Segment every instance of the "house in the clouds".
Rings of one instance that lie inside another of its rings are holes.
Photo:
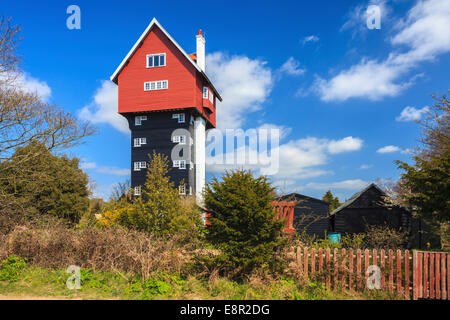
[[[148,155],[154,151],[168,157],[172,169],[169,173],[171,180],[180,187],[180,194],[195,194],[201,201],[201,193],[205,184],[205,129],[216,127],[216,101],[222,98],[206,74],[205,39],[201,30],[196,36],[196,52],[188,55],[183,49],[161,25],[157,20],[153,19],[109,79],[118,85],[118,112],[127,119],[131,133],[131,185],[136,196],[141,194],[141,186],[145,183]]]

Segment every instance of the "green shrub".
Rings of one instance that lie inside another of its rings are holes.
[[[207,240],[219,249],[222,253],[213,258],[216,265],[224,271],[233,272],[235,276],[244,276],[249,274],[255,269],[267,264],[274,268],[280,261],[275,258],[277,251],[281,249],[283,242],[281,235],[283,223],[275,220],[271,203],[274,199],[274,191],[266,177],[255,177],[249,172],[242,170],[226,172],[221,181],[215,179],[206,185],[204,200],[210,214],[208,229],[206,235]]]
[[[169,283],[163,280],[162,280],[155,278],[149,278],[144,282],[143,287],[144,291],[144,295],[166,295],[170,293],[171,289],[171,287]]]
[[[26,261],[20,257],[15,255],[11,255],[11,256],[1,262],[0,267],[0,281],[7,281],[11,282],[18,281],[22,273],[26,267]]]

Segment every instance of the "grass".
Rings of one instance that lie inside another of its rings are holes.
[[[17,281],[0,281],[0,296],[16,298],[65,299],[131,299],[135,300],[182,299],[194,300],[201,299],[219,299],[242,300],[250,299],[263,300],[292,300],[379,299],[397,299],[398,297],[378,291],[372,291],[368,293],[342,292],[326,291],[322,284],[313,282],[305,284],[301,284],[292,279],[284,279],[265,281],[258,279],[251,279],[243,284],[217,277],[209,280],[199,279],[191,276],[183,277],[178,274],[168,274],[162,273],[154,275],[145,281],[135,276],[122,274],[117,272],[103,272],[86,269],[81,269],[81,289],[67,289],[66,282],[70,275],[65,270],[55,269],[49,269],[33,266],[27,266],[21,273]]]

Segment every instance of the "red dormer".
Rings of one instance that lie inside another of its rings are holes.
[[[119,66],[111,77],[111,81],[118,85],[118,109],[119,114],[180,109],[195,109],[205,118],[208,127],[216,127],[216,99],[223,100],[205,73],[205,41],[200,29],[197,38],[197,52],[189,56],[181,47],[154,18]]]

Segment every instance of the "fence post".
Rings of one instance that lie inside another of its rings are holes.
[[[346,273],[347,275],[346,268],[346,249],[342,249],[342,254],[341,269],[342,275],[341,279],[342,283],[341,282],[342,289],[345,289],[346,287]]]
[[[381,273],[381,286],[384,291],[385,288],[385,250],[383,249],[381,249],[380,255]]]
[[[424,253],[420,252],[418,254],[418,273],[419,291],[419,298],[423,298],[423,254]]]
[[[424,298],[428,298],[429,296],[429,281],[428,277],[429,263],[429,255],[426,251],[424,254],[423,269],[423,296]]]
[[[360,291],[361,289],[361,249],[357,249],[356,261],[357,265],[357,280],[356,278],[357,284],[357,291]]]
[[[446,253],[447,261],[447,299],[450,300],[450,254],[448,253]]]
[[[417,282],[418,274],[418,266],[417,251],[413,250],[413,300],[417,300],[418,298],[418,280]]]
[[[333,254],[334,265],[333,263],[334,271],[334,289],[337,289],[338,287],[338,273],[339,269],[338,258],[338,250],[339,249],[335,248]]]
[[[311,253],[311,278],[314,278],[315,274],[315,262],[316,258],[315,260],[316,249],[314,248],[312,248]]]
[[[441,298],[440,285],[440,280],[441,282],[440,275],[440,253],[436,253],[435,255],[436,259],[435,265],[436,269],[435,277],[436,287],[436,299],[440,299]]]
[[[401,295],[402,289],[402,272],[401,268],[402,262],[402,256],[401,251],[399,248],[397,251],[397,291],[398,295]]]
[[[410,277],[409,260],[409,251],[407,250],[405,250],[405,264],[404,262],[405,270],[404,268],[405,276],[405,292],[404,290],[405,297],[406,299],[410,299],[410,292],[409,281]]]
[[[354,261],[353,254],[353,250],[351,247],[349,250],[349,290],[353,290],[353,259]]]
[[[299,247],[297,247],[297,264],[299,275],[302,279],[303,276],[302,267],[301,248]]]
[[[446,254],[445,253],[441,253],[441,266],[442,272],[441,277],[442,281],[441,288],[441,298],[443,299],[447,299],[447,292],[448,288],[446,288],[446,267],[445,262],[446,264],[445,258]]]
[[[366,248],[364,252],[365,254],[365,259],[364,257],[365,263],[365,273],[364,271],[365,276],[365,280],[364,287],[366,291],[367,289],[367,284],[369,276],[368,271],[370,256],[369,250],[367,249]]]
[[[429,281],[430,285],[430,293],[429,297],[432,299],[436,298],[435,297],[435,291],[434,268],[434,262],[435,258],[434,257],[434,253],[430,253],[430,265],[429,269],[430,273],[430,277]]]
[[[391,292],[393,291],[393,268],[394,270],[393,261],[393,250],[391,249],[390,248],[388,252],[389,264],[389,283],[388,287],[390,293]]]
[[[305,280],[308,279],[308,249],[306,246],[304,249],[304,278]]]
[[[319,268],[318,272],[321,273],[322,273],[323,269],[323,249],[321,248],[319,248]]]
[[[331,284],[330,267],[330,248],[327,248],[326,251],[326,266],[327,270],[326,275],[326,286],[328,290],[331,288]]]

